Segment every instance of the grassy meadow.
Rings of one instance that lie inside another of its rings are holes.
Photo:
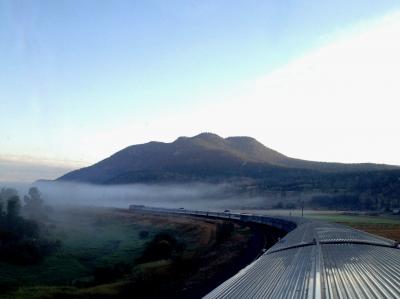
[[[147,240],[139,237],[140,231],[148,231],[150,237],[158,232],[161,228],[145,222],[134,221],[129,217],[122,218],[100,209],[92,210],[88,209],[82,210],[72,210],[57,212],[53,215],[51,220],[47,227],[48,236],[62,241],[62,247],[56,253],[45,258],[41,263],[32,265],[16,265],[4,263],[0,263],[0,286],[1,290],[14,289],[21,286],[48,285],[56,285],[61,284],[72,285],[93,279],[93,269],[96,267],[116,264],[122,262],[132,266],[135,260],[141,253]]]
[[[39,263],[28,265],[19,265],[7,263],[0,263],[0,298],[129,298],[134,294],[139,298],[147,298],[145,294],[149,293],[151,298],[186,298],[180,291],[201,289],[209,284],[208,280],[224,279],[218,271],[237,271],[231,267],[240,261],[242,254],[248,247],[252,235],[250,228],[236,224],[227,224],[220,221],[195,218],[135,213],[131,213],[126,210],[93,208],[55,211],[46,225],[46,233],[49,238],[61,240],[62,245],[58,251],[46,257]],[[225,232],[229,226],[229,235]]]

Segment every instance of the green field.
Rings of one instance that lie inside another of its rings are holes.
[[[164,298],[167,293],[174,298],[182,295],[182,289],[187,293],[209,291],[219,279],[228,279],[223,275],[232,275],[231,271],[239,271],[231,266],[238,266],[242,261],[244,253],[249,244],[252,233],[247,226],[229,224],[233,232],[225,236],[220,229],[226,226],[224,221],[185,217],[177,217],[144,213],[132,213],[124,209],[95,209],[71,209],[64,211],[56,211],[46,223],[47,238],[61,240],[60,249],[36,264],[26,265],[18,265],[7,263],[0,263],[0,299],[48,298],[130,298],[133,291],[139,299],[145,294],[151,293],[154,298]],[[162,244],[172,247],[169,257],[159,257],[153,248],[159,249]]]
[[[149,231],[148,239],[162,228],[146,223],[135,222],[128,218],[115,217],[99,210],[95,212],[76,210],[72,210],[65,213],[55,213],[52,217],[52,221],[47,227],[49,237],[63,241],[61,249],[56,253],[44,259],[39,265],[15,265],[0,263],[0,286],[2,290],[15,288],[19,286],[75,284],[81,280],[86,281],[93,279],[93,271],[94,267],[111,265],[123,262],[132,265],[137,257],[141,254],[147,240],[139,237],[139,231]]]
[[[31,265],[14,265],[0,262],[0,289],[5,293],[4,298],[41,298],[53,293],[69,293],[74,294],[77,289],[81,290],[80,294],[84,297],[92,292],[96,294],[114,292],[110,284],[103,286],[94,284],[94,274],[97,267],[112,267],[121,263],[126,267],[134,269],[136,258],[140,257],[148,242],[153,236],[162,231],[177,230],[176,223],[159,222],[151,217],[113,210],[101,209],[85,209],[81,210],[73,209],[65,211],[58,211],[53,214],[50,221],[47,225],[47,234],[49,238],[61,240],[62,244],[60,251],[47,257],[39,264]],[[189,235],[178,235],[177,239],[185,238],[187,244],[195,243]],[[140,238],[140,232],[144,231],[149,234],[145,237]],[[86,290],[79,288],[84,284],[92,286]],[[15,293],[8,291],[19,290]]]

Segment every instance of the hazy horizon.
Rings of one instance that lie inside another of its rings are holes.
[[[367,162],[400,165],[400,152],[398,111],[400,64],[400,3],[396,1],[338,1],[329,4],[318,1],[303,1],[283,3],[274,1],[253,1],[242,3],[221,1],[195,1],[147,2],[121,1],[109,3],[70,1],[63,3],[48,1],[19,2],[15,1],[0,1],[0,98],[2,138],[0,145],[0,182],[12,181],[29,182],[38,179],[53,179],[71,170],[93,164],[130,145],[154,141],[171,142],[180,136],[193,136],[205,131],[223,136],[252,136],[266,146],[291,157],[313,161],[355,163]]]
[[[39,180],[51,180],[56,179],[69,172],[75,170],[85,167],[95,164],[87,164],[77,161],[73,161],[74,164],[69,164],[64,161],[54,160],[36,160],[31,157],[23,157],[23,159],[11,156],[10,160],[5,159],[0,156],[0,182],[5,186],[11,186],[22,184],[25,188]],[[337,161],[315,161],[318,162],[339,162]],[[39,172],[43,176],[37,177]],[[181,137],[194,137],[192,136],[178,136]],[[234,136],[226,136],[230,138]],[[290,158],[296,158],[295,156]],[[369,161],[364,163],[370,163]],[[109,157],[104,157],[105,159]]]

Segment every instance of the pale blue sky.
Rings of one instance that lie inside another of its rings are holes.
[[[1,127],[0,158],[49,159],[91,163],[105,157],[121,147],[155,138],[168,141],[177,136],[207,130],[222,134],[237,135],[223,127],[192,126],[184,119],[165,133],[153,132],[161,127],[151,126],[155,121],[166,124],[191,110],[215,104],[217,95],[231,91],[236,86],[267,75],[310,52],[333,41],[361,23],[376,19],[400,8],[400,1],[353,0],[339,1],[217,1],[143,1],[32,1],[0,0],[0,89]],[[96,139],[107,138],[131,124],[137,124],[142,130],[141,135],[125,133],[125,138],[96,144]],[[288,146],[248,129],[237,134],[254,135],[266,144],[279,150]],[[229,107],[221,98],[221,122]],[[319,156],[323,160],[335,159],[335,156]],[[308,156],[299,149],[299,155]]]

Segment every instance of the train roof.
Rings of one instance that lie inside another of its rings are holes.
[[[343,225],[310,220],[301,222],[296,221],[296,227],[258,259],[207,295],[206,299],[223,298],[275,298],[316,298],[320,299],[341,298],[400,298],[400,252],[395,241],[353,229]],[[290,221],[289,217],[284,220]]]

